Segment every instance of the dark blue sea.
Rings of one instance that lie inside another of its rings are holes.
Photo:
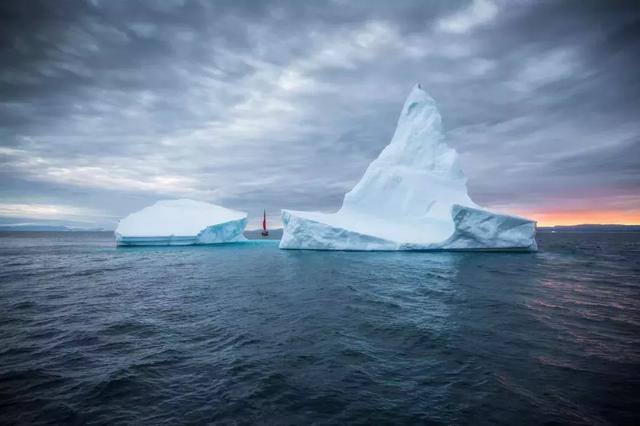
[[[640,233],[543,233],[538,235],[539,253],[394,253],[282,251],[271,241],[208,247],[117,248],[110,233],[20,233],[0,233],[0,424],[386,424],[639,424],[640,410]]]

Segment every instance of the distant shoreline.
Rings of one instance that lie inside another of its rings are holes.
[[[537,227],[538,233],[552,233],[556,232],[569,233],[607,232],[611,233],[622,232],[640,232],[640,225],[592,224],[581,224],[583,225],[560,226],[553,226]],[[53,232],[66,233],[70,232],[74,233],[81,232],[96,232],[113,233],[115,230],[74,228],[62,226],[33,226],[35,225],[23,226],[0,225],[0,233],[5,232]],[[283,230],[282,228],[269,230],[269,237],[263,237],[260,229],[254,230],[245,230],[244,235],[246,238],[259,240],[268,239],[281,239]]]
[[[607,224],[582,224],[580,225],[567,225],[561,226],[539,227],[536,229],[540,232],[606,232],[640,232],[640,225],[629,225]]]
[[[33,225],[23,226],[0,225],[0,233],[22,232],[29,233],[108,233],[113,234],[115,230],[95,229],[72,228],[63,226],[37,226]],[[265,237],[261,235],[262,230],[245,230],[243,234],[247,238],[257,240],[277,240],[281,239],[283,231],[282,228],[278,228],[269,230],[269,236]]]

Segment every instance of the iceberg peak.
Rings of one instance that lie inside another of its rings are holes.
[[[441,117],[434,100],[417,84],[409,95],[403,107],[392,140],[368,167],[361,179],[351,191],[345,195],[341,211],[358,211],[391,219],[398,218],[422,220],[441,220],[450,222],[451,206],[455,204],[477,207],[467,195],[466,179],[459,165],[457,152],[446,144],[442,130]]]

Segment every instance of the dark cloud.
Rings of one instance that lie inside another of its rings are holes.
[[[360,2],[242,1],[13,1],[0,2],[0,215],[89,222],[112,226],[118,217],[163,197],[193,197],[248,210],[255,219],[264,206],[275,216],[280,208],[337,210],[345,193],[390,139],[404,96],[418,80],[439,103],[451,144],[461,153],[472,196],[481,204],[516,211],[585,207],[640,209],[640,123],[640,84],[636,76],[640,54],[640,9],[636,2],[619,2],[385,1]]]

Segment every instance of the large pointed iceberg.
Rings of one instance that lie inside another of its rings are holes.
[[[247,223],[247,214],[208,203],[185,199],[159,201],[153,205],[131,214],[120,221],[115,232],[117,245],[123,246],[146,245],[181,245],[210,244],[242,241],[246,239],[242,234]]]
[[[283,231],[280,249],[352,250],[499,250],[532,251],[537,249],[535,238],[536,226],[534,221],[514,216],[492,213],[476,205],[468,195],[465,176],[460,167],[456,151],[446,144],[442,131],[441,118],[434,100],[417,84],[405,102],[392,141],[369,166],[361,179],[345,197],[341,209],[334,214],[282,210]]]

